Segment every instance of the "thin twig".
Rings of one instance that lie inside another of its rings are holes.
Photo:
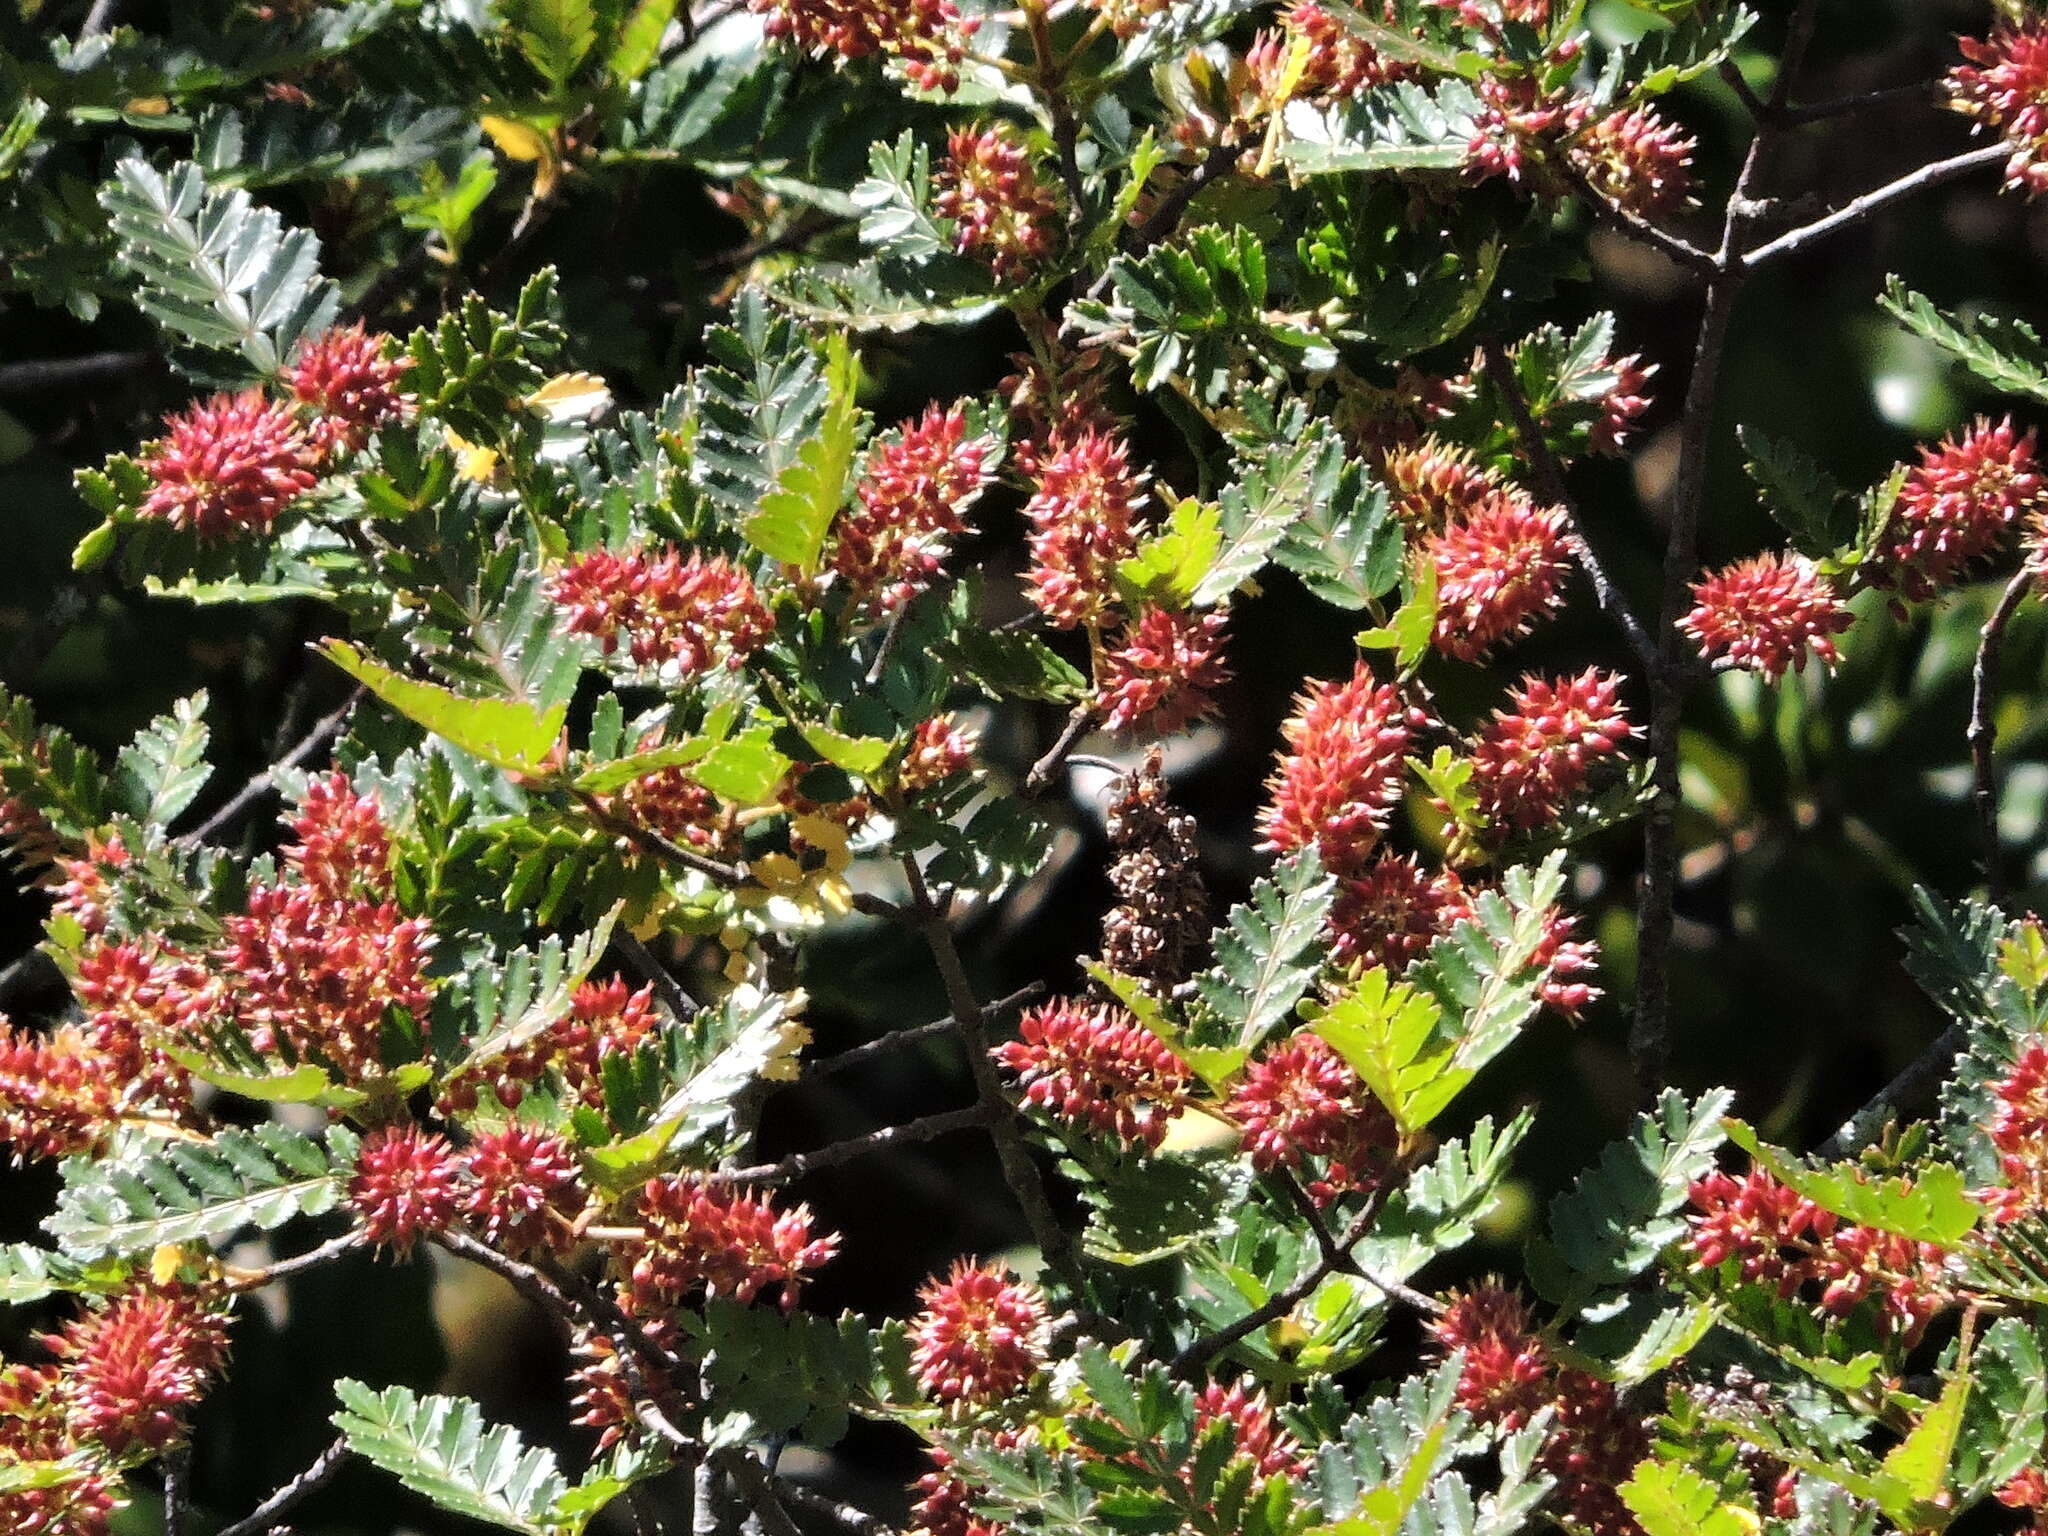
[[[1017,1123],[1014,1105],[1007,1095],[991,1053],[986,1010],[974,994],[945,913],[933,901],[914,857],[905,856],[903,863],[912,898],[912,912],[939,971],[948,1002],[959,1025],[964,1052],[979,1102],[988,1112],[987,1124],[1006,1184],[1018,1202],[1032,1236],[1050,1268],[1062,1278],[1077,1296],[1082,1293],[1082,1278],[1072,1238],[1059,1225]]]
[[[80,42],[103,34],[113,29],[120,7],[120,0],[95,0],[82,24],[78,36]]]
[[[1742,267],[1748,271],[1792,254],[1821,239],[1862,222],[1896,202],[2006,160],[2012,151],[2003,143],[1983,147],[1928,165],[1859,197],[1829,215],[1781,235],[1739,256]]]
[[[1715,269],[1712,255],[1621,204],[1593,184],[1578,165],[1567,158],[1564,163],[1565,174],[1582,197],[1591,204],[1597,214],[1640,242],[1649,245],[1680,265],[1697,272],[1710,273]]]
[[[690,997],[670,970],[647,947],[635,934],[623,926],[614,929],[612,939],[641,980],[652,985],[663,1003],[678,1020],[687,1021],[695,1017],[699,1010],[697,1003]]]
[[[1760,122],[1774,115],[1772,108],[1751,86],[1737,64],[1731,59],[1726,59],[1721,64],[1718,71],[1722,79],[1731,89],[1754,119]]]
[[[572,792],[594,823],[613,834],[625,837],[645,849],[707,876],[717,884],[731,888],[746,884],[750,875],[744,864],[730,864],[710,858],[674,841],[655,829],[614,814],[589,792],[577,790]]]
[[[1444,1303],[1397,1280],[1383,1276],[1364,1264],[1342,1246],[1317,1206],[1294,1174],[1283,1167],[1277,1170],[1277,1181],[1311,1230],[1324,1257],[1335,1270],[1350,1273],[1364,1280],[1391,1299],[1399,1301],[1427,1316],[1440,1316],[1447,1310]]]
[[[1927,101],[1932,106],[1931,96],[1939,81],[1924,80],[1909,84],[1878,89],[1808,104],[1786,107],[1781,115],[1785,121],[1796,124],[1806,124],[1872,110],[1885,110],[1917,100]]]
[[[769,1536],[803,1536],[803,1532],[785,1508],[779,1495],[776,1480],[744,1446],[729,1446],[713,1452],[712,1460],[730,1479]]]
[[[277,1489],[243,1519],[221,1529],[215,1536],[265,1536],[294,1508],[332,1482],[347,1460],[351,1450],[345,1437],[337,1437],[316,1456],[303,1471]]]
[[[867,687],[879,687],[897,645],[910,605],[905,603],[898,606],[888,621],[880,646],[864,678]]]
[[[1852,1155],[1881,1135],[1886,1124],[1903,1116],[1912,1116],[1933,1099],[1969,1042],[1963,1025],[1954,1023],[1893,1078],[1881,1091],[1853,1114],[1818,1151],[1822,1158],[1836,1159]]]
[[[1972,674],[1972,704],[1967,740],[1972,756],[1975,804],[1982,843],[1983,865],[1990,901],[2002,905],[2007,894],[1998,826],[1999,790],[1995,753],[1996,725],[1994,715],[2000,662],[2007,628],[2034,584],[2032,573],[2023,570],[2012,578],[1982,629]]]
[[[1035,797],[1044,792],[1068,755],[1096,719],[1096,706],[1092,700],[1076,706],[1070,715],[1061,734],[1050,749],[1029,769],[1021,791],[1027,797]]]
[[[1600,606],[1616,621],[1638,658],[1650,667],[1657,665],[1659,649],[1603,566],[1585,535],[1583,523],[1566,487],[1563,470],[1533,414],[1503,345],[1491,337],[1484,344],[1487,372],[1506,403],[1524,450],[1535,472],[1539,493],[1563,512],[1568,525],[1567,544],[1590,580]]]
[[[785,1500],[825,1517],[857,1536],[896,1536],[895,1529],[877,1517],[784,1477],[777,1480],[778,1491]]]
[[[953,1033],[960,1027],[951,1015],[925,1024],[898,1030],[808,1064],[798,1081],[806,1081],[834,1073],[912,1044]],[[984,1013],[991,1018],[1034,1000],[1045,991],[1044,983],[1034,982],[1004,997],[985,1004]]]
[[[1192,1376],[1209,1361],[1260,1328],[1285,1316],[1311,1295],[1336,1270],[1333,1254],[1326,1251],[1300,1278],[1230,1324],[1196,1340],[1174,1358],[1169,1367],[1173,1375],[1184,1378]],[[1370,1230],[1378,1215],[1377,1205],[1360,1212],[1335,1243],[1336,1255],[1347,1254]]]
[[[351,1230],[309,1250],[248,1271],[230,1271],[227,1277],[229,1288],[236,1291],[254,1290],[301,1273],[324,1266],[367,1247],[367,1239],[360,1230]]]
[[[807,1152],[792,1155],[774,1163],[716,1171],[707,1176],[707,1183],[785,1184],[818,1169],[842,1165],[894,1146],[919,1143],[986,1124],[991,1117],[989,1106],[979,1103],[965,1108],[934,1114],[911,1122],[888,1126]]]
[[[174,840],[181,846],[197,846],[236,822],[242,813],[276,788],[276,775],[282,770],[300,766],[341,734],[350,713],[366,695],[366,690],[358,685],[340,706],[317,722],[284,757],[251,777],[239,792],[199,826]]]

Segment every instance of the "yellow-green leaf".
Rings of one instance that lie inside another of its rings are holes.
[[[1337,1051],[1381,1100],[1404,1133],[1419,1130],[1445,1108],[1473,1076],[1471,1069],[1454,1065],[1457,1041],[1439,1037],[1440,1011],[1434,1000],[1406,985],[1393,982],[1384,969],[1366,970],[1356,983],[1317,1018],[1311,1029]]]
[[[858,359],[843,333],[828,338],[825,375],[831,394],[817,435],[801,447],[743,527],[744,536],[759,551],[808,575],[816,573],[829,527],[843,500],[858,444],[860,412],[856,401],[860,372]]]
[[[1639,1463],[1632,1478],[1616,1490],[1648,1536],[1754,1536],[1760,1525],[1756,1513],[1740,1506],[1723,1503],[1716,1487],[1700,1474],[1685,1466],[1651,1459]]]
[[[1931,1502],[1943,1491],[1963,1420],[1971,1383],[1968,1371],[1959,1369],[1936,1401],[1925,1412],[1909,1434],[1885,1458],[1881,1471],[1897,1481],[1905,1495],[1917,1504]]]
[[[800,728],[805,739],[821,760],[858,777],[870,777],[880,771],[894,744],[886,738],[850,736],[823,726],[806,724]]]
[[[773,745],[773,727],[759,726],[718,745],[695,765],[692,777],[722,798],[744,808],[769,803],[792,761]]]
[[[1119,564],[1115,579],[1132,607],[1148,602],[1175,609],[1186,608],[1221,555],[1223,542],[1221,507],[1188,497],[1175,505],[1165,528],[1142,544],[1136,553]]]
[[[396,711],[469,754],[508,771],[531,774],[543,770],[556,747],[566,716],[566,704],[543,711],[519,700],[466,697],[432,683],[406,677],[366,657],[345,641],[331,639],[321,647],[322,653]]]

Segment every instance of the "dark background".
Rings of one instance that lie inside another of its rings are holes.
[[[1998,589],[1990,582],[1893,623],[1875,603],[1845,644],[1846,665],[1766,691],[1730,677],[1695,696],[1685,739],[1687,807],[1674,986],[1674,1079],[1685,1088],[1732,1084],[1742,1113],[1778,1142],[1814,1144],[1935,1035],[1940,1023],[1898,966],[1912,883],[1960,896],[1979,881],[1964,736],[1974,635]],[[1722,390],[1702,547],[1712,565],[1774,542],[1738,463],[1737,422],[1797,440],[1855,487],[1992,402],[1889,323],[1872,301],[1889,271],[1948,305],[1990,305],[2034,318],[2048,216],[1983,175],[1918,199],[1768,272],[1742,298]],[[475,1273],[359,1265],[294,1281],[285,1318],[238,1326],[234,1378],[199,1418],[199,1495],[221,1514],[239,1514],[326,1440],[327,1381],[340,1373],[462,1392],[565,1447],[562,1344]],[[530,241],[500,251],[518,204],[516,178],[503,178],[460,267],[399,292],[385,322],[396,330],[434,311],[438,281],[478,284],[501,298],[544,262],[564,270],[573,365],[602,373],[627,405],[657,399],[679,380],[727,281],[720,257],[744,238],[688,170],[588,180]],[[213,609],[103,592],[30,675],[0,666],[46,717],[106,750],[189,690],[209,689],[218,777],[195,816],[221,801],[341,697],[339,683],[305,648],[336,622],[312,603]],[[69,578],[68,550],[92,520],[69,489],[70,470],[137,443],[190,389],[154,360],[61,388],[22,388],[20,362],[157,345],[144,319],[115,301],[91,325],[0,292],[0,654],[21,653]],[[1590,846],[1574,894],[1603,946],[1607,996],[1576,1030],[1546,1017],[1474,1091],[1471,1112],[1536,1105],[1517,1183],[1471,1267],[1510,1266],[1527,1216],[1626,1122],[1631,1094],[1625,1040],[1638,840],[1626,829]],[[808,1296],[814,1308],[905,1313],[917,1283],[960,1252],[999,1253],[1022,1236],[982,1141],[965,1136],[813,1176],[800,1192],[846,1243]],[[1349,669],[1353,623],[1277,577],[1236,611],[1222,721],[1171,757],[1177,798],[1199,816],[1219,914],[1258,870],[1251,827],[1278,726],[1301,679]],[[1602,232],[1591,237],[1591,281],[1560,290],[1559,322],[1613,308],[1623,345],[1657,364],[1656,400],[1631,461],[1581,465],[1572,477],[1593,537],[1643,612],[1654,608],[1657,551],[1697,305],[1694,279],[1643,248]],[[1099,816],[1076,798],[1051,864],[965,936],[985,997],[1034,981],[1070,989],[1108,899]],[[856,921],[807,945],[801,974],[821,1052],[944,1012],[927,957],[898,935]],[[1988,6],[1923,0],[1825,4],[1803,100],[1934,78],[1954,60],[1953,34],[1989,26]],[[1832,204],[1969,143],[1965,123],[1928,100],[1800,129],[1780,159],[1775,193]],[[962,1065],[942,1044],[773,1098],[761,1134],[770,1157],[966,1099]],[[1999,716],[2008,857],[2030,905],[2048,807],[2041,619],[2031,605],[2013,626]],[[1001,316],[965,334],[880,338],[868,352],[878,419],[997,384],[1018,338]],[[1433,677],[1455,718],[1476,719],[1521,670],[1620,662],[1620,648],[1582,590],[1569,615],[1487,674],[1452,667]],[[359,293],[394,259],[364,189],[330,186],[265,194],[326,238],[330,269]],[[1711,210],[1730,182],[1748,123],[1730,90],[1711,78],[1678,94]],[[438,1530],[438,1517],[370,1475],[354,1473],[306,1515],[306,1531]],[[858,1428],[827,1472],[845,1492],[882,1500],[919,1466],[894,1436]],[[29,1237],[52,1194],[48,1169],[0,1175],[0,1239]],[[990,732],[990,758],[1019,773],[1060,725],[1052,709]],[[0,42],[27,57],[84,8],[52,4],[31,15],[0,14]],[[0,956],[37,942],[43,898],[0,891]],[[998,567],[1017,562],[1015,497],[991,501],[979,556]],[[1169,485],[1186,469],[1172,432],[1141,408],[1137,431]],[[1769,3],[1743,58],[1762,87],[1787,6]],[[26,1019],[60,1004],[17,976],[7,1004]],[[18,1353],[40,1315],[0,1320],[0,1347]],[[866,137],[829,151],[857,175]],[[1705,211],[1690,232],[1709,244],[1719,232]],[[125,14],[143,27],[164,19],[139,2]],[[154,1528],[145,1503],[127,1528]]]

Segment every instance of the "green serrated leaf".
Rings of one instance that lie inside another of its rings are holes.
[[[463,1398],[419,1394],[400,1386],[380,1392],[346,1377],[334,1383],[341,1407],[331,1418],[353,1451],[445,1510],[530,1536],[579,1530],[588,1513],[572,1518],[557,1511],[570,1490],[551,1450],[528,1446],[511,1427],[489,1425],[475,1403]]]
[[[344,640],[330,640],[320,647],[322,653],[399,713],[471,755],[508,771],[532,774],[545,770],[560,738],[567,711],[561,702],[544,711],[520,700],[466,697],[439,686],[404,676],[363,655]]]
[[[1196,1044],[1225,1045],[1250,1053],[1289,1016],[1323,964],[1322,925],[1334,899],[1335,885],[1312,848],[1288,860],[1255,886],[1250,901],[1233,908],[1214,938],[1215,966],[1195,979],[1198,992],[1221,1026],[1222,1039],[1199,1033]]]
[[[771,558],[795,567],[806,576],[815,574],[832,520],[842,504],[858,448],[861,416],[857,401],[860,365],[844,333],[834,333],[825,344],[825,378],[829,398],[816,434],[805,442],[742,527],[748,542]]]
[[[1881,306],[1908,329],[1945,353],[1999,391],[2048,402],[2048,345],[2031,325],[2019,319],[1982,316],[1966,319],[1938,309],[1928,298],[1906,287],[1896,275],[1888,276]]]
[[[246,1227],[272,1229],[297,1216],[318,1214],[332,1208],[341,1194],[343,1174],[354,1160],[356,1139],[343,1128],[335,1128],[324,1145],[272,1122],[248,1130],[228,1129],[209,1141],[145,1144],[129,1156],[105,1159],[70,1158],[62,1166],[64,1185],[45,1227],[69,1252],[84,1257],[146,1253],[159,1246],[199,1241],[222,1241]]]

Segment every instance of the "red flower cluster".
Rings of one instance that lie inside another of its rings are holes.
[[[1199,613],[1146,605],[1103,652],[1098,670],[1097,704],[1106,729],[1170,735],[1215,712],[1213,691],[1228,682],[1231,674],[1222,657],[1222,636],[1227,620],[1222,610]]]
[[[871,449],[856,494],[858,505],[835,522],[834,568],[847,583],[850,592],[873,616],[885,617],[929,587],[948,553],[949,539],[967,529],[963,514],[991,479],[989,443],[981,437],[968,438],[965,410],[957,404],[949,409],[931,406],[917,423],[890,436]]]
[[[45,1336],[42,1343],[63,1363],[54,1394],[64,1411],[67,1432],[74,1441],[97,1443],[116,1455],[136,1445],[158,1452],[183,1439],[185,1414],[198,1402],[227,1353],[225,1321],[193,1292],[179,1288],[130,1291],[66,1323],[58,1334]]]
[[[1241,1128],[1242,1145],[1259,1171],[1300,1168],[1307,1157],[1326,1159],[1322,1172],[1307,1183],[1307,1191],[1318,1205],[1326,1205],[1343,1194],[1375,1188],[1394,1160],[1399,1133],[1386,1109],[1335,1051],[1316,1035],[1301,1033],[1269,1049],[1250,1066],[1231,1094],[1229,1110]]]
[[[1224,1384],[1209,1381],[1196,1395],[1194,1430],[1198,1441],[1209,1425],[1221,1421],[1230,1424],[1235,1456],[1251,1458],[1259,1478],[1284,1477],[1293,1480],[1308,1476],[1311,1466],[1299,1442],[1279,1425],[1263,1391],[1247,1391],[1243,1383]]]
[[[1114,575],[1117,565],[1135,552],[1144,497],[1142,481],[1129,467],[1127,445],[1120,439],[1091,430],[1060,446],[1036,467],[1034,492],[1024,509],[1032,527],[1030,550],[1033,564],[1027,578],[1032,602],[1062,629],[1099,621],[1115,600]]]
[[[921,721],[913,731],[911,742],[897,775],[898,785],[909,793],[929,789],[971,769],[977,740],[975,733],[961,729],[949,714]]]
[[[1854,618],[1811,561],[1800,555],[1768,552],[1705,575],[1691,586],[1696,606],[1677,622],[1705,659],[1756,672],[1773,682],[1788,669],[1802,672],[1811,653],[1832,668],[1841,658],[1832,638],[1849,628]]]
[[[447,1229],[456,1219],[462,1203],[462,1171],[458,1157],[445,1138],[408,1124],[383,1127],[364,1138],[348,1192],[348,1201],[361,1219],[365,1237],[373,1244],[390,1247],[402,1254],[409,1252],[420,1237]]]
[[[1296,712],[1282,728],[1289,747],[1267,785],[1271,798],[1260,819],[1264,848],[1285,853],[1314,846],[1326,868],[1342,877],[1362,873],[1402,795],[1407,751],[1415,729],[1423,723],[1419,713],[1405,704],[1394,684],[1380,685],[1362,660],[1348,682],[1315,682],[1297,700]]]
[[[562,1138],[517,1124],[478,1135],[462,1156],[469,1182],[461,1189],[460,1214],[488,1244],[502,1252],[515,1255],[547,1245],[552,1236],[548,1217],[572,1201],[578,1189],[579,1169],[572,1150]]]
[[[1937,447],[1920,449],[1920,463],[1909,470],[1886,528],[1875,579],[1915,601],[1931,597],[1960,578],[1970,565],[1994,551],[2017,521],[2048,506],[2048,486],[2035,453],[2035,433],[2019,434],[2009,417],[1996,423],[1980,417],[1963,436],[1946,438]]]
[[[1497,711],[1473,748],[1474,783],[1482,812],[1497,829],[1530,830],[1556,822],[1587,781],[1596,766],[1618,754],[1634,732],[1619,701],[1620,677],[1590,668],[1577,676],[1549,681],[1531,674],[1510,694],[1510,709]]]
[[[996,1266],[977,1266],[960,1259],[944,1279],[929,1281],[919,1294],[925,1308],[912,1325],[912,1363],[924,1391],[942,1403],[994,1403],[1009,1397],[1027,1387],[1045,1362],[1047,1318],[1043,1297],[1037,1288],[1012,1280]]]
[[[1588,447],[1593,453],[1617,457],[1623,450],[1638,420],[1653,404],[1647,390],[1656,365],[1644,365],[1639,356],[1632,355],[1610,363],[1617,375],[1615,383],[1601,399],[1600,412],[1589,433]]]
[[[979,18],[964,18],[952,0],[749,0],[750,8],[766,16],[765,30],[770,37],[787,38],[805,53],[818,58],[832,54],[849,61],[881,52],[899,61],[912,84],[927,92],[956,90],[967,41],[978,28]]]
[[[2017,22],[2001,22],[1987,39],[1959,39],[1959,48],[1969,62],[1953,68],[1945,79],[1951,106],[2001,135],[2012,148],[2005,185],[2035,195],[2048,189],[2048,19],[2032,14]]]
[[[1998,1222],[2008,1222],[2048,1209],[2048,1044],[2029,1044],[1994,1089],[1997,1106],[1987,1132],[1998,1155],[2003,1185],[1976,1195]]]
[[[1650,1452],[1651,1440],[1643,1421],[1626,1410],[1613,1383],[1558,1364],[1545,1340],[1534,1330],[1524,1300],[1495,1281],[1452,1298],[1431,1329],[1446,1353],[1463,1351],[1457,1401],[1478,1420],[1512,1430],[1525,1424],[1545,1405],[1556,1410],[1553,1426],[1538,1457],[1539,1468],[1557,1480],[1560,1511],[1572,1527],[1600,1536],[1636,1536],[1640,1529],[1616,1491]]]
[[[1563,605],[1563,588],[1573,566],[1564,511],[1538,506],[1519,489],[1489,497],[1423,540],[1423,556],[1436,568],[1438,609],[1432,643],[1445,654],[1466,661],[1480,661],[1498,645],[1527,633],[1539,619]]]
[[[675,661],[686,674],[701,673],[720,663],[735,668],[773,634],[774,624],[750,577],[722,555],[706,560],[695,551],[686,558],[673,547],[654,554],[639,548],[620,554],[600,549],[557,572],[550,583],[553,600],[567,612],[567,630],[596,637],[608,656],[624,637],[634,662],[651,667]]]
[[[933,212],[955,224],[955,245],[959,252],[984,262],[998,283],[1027,282],[1050,253],[1058,226],[1058,205],[1050,191],[1040,183],[1027,150],[1002,124],[953,131],[949,139],[947,157],[933,172]]]
[[[1340,880],[1329,922],[1336,958],[1342,963],[1377,966],[1397,975],[1427,950],[1433,941],[1472,913],[1468,891],[1455,871],[1426,872],[1414,857],[1383,853],[1360,873]]]
[[[86,1035],[92,1049],[105,1055],[132,1101],[152,1100],[165,1109],[179,1111],[190,1103],[189,1083],[183,1071],[162,1049],[167,1045],[188,1043],[204,1026],[229,1014],[229,989],[197,959],[165,944],[147,950],[132,943],[90,945],[80,956],[73,989],[87,1014]]]
[[[951,1474],[952,1456],[936,1445],[928,1448],[934,1470],[919,1477],[914,1490],[921,1496],[912,1507],[916,1520],[912,1530],[920,1536],[1003,1536],[1011,1527],[980,1514],[975,1510],[976,1490]],[[1000,1449],[1014,1449],[1023,1443],[1026,1431],[1002,1429],[989,1438]]]
[[[1193,1078],[1185,1063],[1131,1015],[1117,1008],[1057,1000],[1027,1012],[1019,1022],[1020,1039],[997,1046],[992,1054],[1024,1084],[1024,1100],[1057,1119],[1117,1138],[1127,1146],[1157,1147],[1186,1102]]]
[[[1489,73],[1481,76],[1476,87],[1484,108],[1474,117],[1474,129],[1464,149],[1464,173],[1468,180],[1479,182],[1499,177],[1519,184],[1546,163],[1558,142],[1578,133],[1590,116],[1590,103],[1562,92],[1543,89],[1534,76]]]
[[[64,878],[54,887],[55,909],[73,917],[87,934],[101,934],[108,924],[107,902],[113,897],[109,872],[121,870],[133,859],[118,831],[103,839],[88,834],[85,858],[56,858],[56,870]]]
[[[604,1058],[613,1053],[630,1053],[656,1034],[662,1025],[651,985],[635,990],[619,979],[585,982],[572,995],[568,1012],[551,1023],[530,1041],[499,1054],[489,1064],[488,1084],[503,1106],[518,1107],[529,1087],[551,1071],[557,1074],[566,1097],[600,1109],[604,1103],[601,1079]],[[443,1097],[448,1108],[462,1113],[475,1108],[481,1084],[476,1077],[466,1076],[449,1084]]]
[[[389,337],[368,335],[359,321],[348,327],[333,327],[304,344],[284,375],[292,396],[315,412],[309,434],[322,451],[361,449],[376,428],[409,414],[414,402],[399,390],[398,381],[411,362],[403,356],[386,356]]]
[[[837,1252],[837,1235],[812,1236],[810,1208],[801,1204],[786,1212],[777,1210],[765,1199],[683,1174],[654,1179],[641,1190],[638,1207],[646,1233],[633,1264],[627,1301],[635,1315],[657,1316],[699,1291],[748,1303],[770,1287],[778,1290],[784,1311],[794,1307],[803,1274],[826,1263]]]
[[[738,835],[729,813],[716,795],[680,767],[671,767],[637,777],[611,796],[601,798],[606,807],[631,825],[652,830],[674,842],[711,852],[720,852]],[[657,742],[642,743],[644,747],[661,745]]]
[[[1743,1280],[1772,1287],[1782,1299],[1817,1291],[1810,1304],[1818,1315],[1842,1317],[1872,1296],[1878,1300],[1875,1323],[1880,1330],[1913,1341],[1952,1298],[1943,1274],[1945,1252],[1938,1246],[1840,1220],[1759,1168],[1740,1179],[1719,1170],[1691,1186],[1691,1234],[1685,1243],[1698,1267],[1711,1270],[1733,1259]]]
[[[1692,181],[1690,167],[1696,141],[1648,107],[1638,106],[1594,119],[1578,135],[1571,148],[1570,160],[1589,184],[1613,203],[1648,219],[1672,213],[1688,204]]]
[[[1294,93],[1304,97],[1341,100],[1415,74],[1414,67],[1386,57],[1314,0],[1300,0],[1282,15],[1279,32],[1262,32],[1246,55],[1246,65],[1269,95],[1279,88],[1297,46],[1303,49],[1303,65]],[[1383,7],[1385,19],[1391,23],[1397,14],[1391,2]]]
[[[1454,520],[1474,512],[1489,501],[1512,491],[1510,484],[1495,470],[1481,466],[1467,448],[1444,444],[1433,435],[1387,449],[1380,457],[1379,477],[1389,491],[1392,508],[1411,529],[1423,534],[1438,533]]]
[[[52,1159],[93,1149],[109,1134],[129,1081],[117,1057],[95,1047],[75,1025],[60,1025],[45,1038],[0,1022],[0,1143],[10,1147],[14,1163],[30,1159]]]
[[[167,435],[144,446],[138,460],[154,484],[137,512],[143,518],[163,521],[207,539],[243,532],[266,533],[289,506],[315,484],[318,453],[287,408],[268,402],[260,390],[251,389],[234,396],[223,394],[166,418]]]
[[[1598,947],[1594,941],[1576,938],[1578,918],[1555,907],[1546,916],[1544,933],[1532,957],[1532,963],[1545,969],[1545,977],[1538,990],[1542,1003],[1572,1022],[1577,1023],[1584,1009],[1604,994],[1588,978],[1597,971]]]
[[[295,841],[285,852],[285,859],[305,887],[322,900],[340,902],[355,898],[385,899],[391,894],[391,844],[381,811],[373,795],[357,794],[347,775],[337,771],[311,780],[290,825]]]
[[[418,1016],[431,1001],[432,988],[425,969],[434,938],[424,919],[403,917],[394,902],[324,899],[312,887],[264,886],[251,891],[246,913],[223,920],[226,942],[213,958],[235,981],[231,996],[235,1015],[259,1051],[288,1049],[303,1058],[324,1059],[354,1079],[374,1075],[381,1069],[380,1037],[387,1010],[399,1007]]]

